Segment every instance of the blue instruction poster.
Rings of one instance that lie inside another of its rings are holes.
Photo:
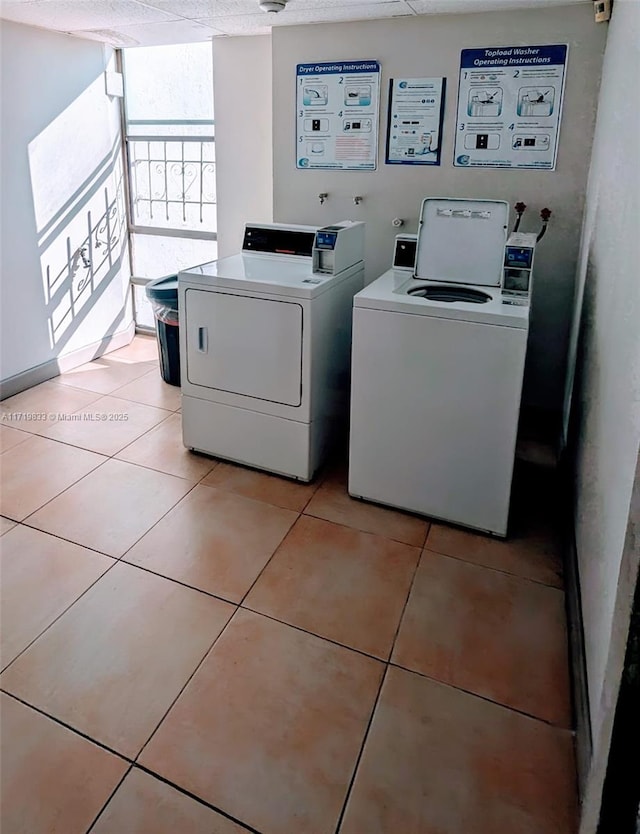
[[[440,165],[440,157],[444,100],[445,78],[401,78],[391,79],[390,84],[386,152],[386,163],[408,165]]]
[[[379,100],[380,96],[380,62],[372,60],[298,64],[296,74],[296,168],[301,169],[365,170],[375,170],[377,165]]]
[[[555,168],[562,108],[568,47],[564,45],[542,45],[538,46],[505,46],[463,50],[461,54],[454,165],[464,167],[489,167],[551,170]]]

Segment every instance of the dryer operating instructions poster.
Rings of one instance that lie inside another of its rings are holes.
[[[373,61],[340,61],[297,65],[296,89],[296,168],[301,169],[376,170],[378,142],[378,119],[380,92],[380,63]]]
[[[495,47],[463,50],[461,55],[454,165],[465,167],[489,167],[550,170],[555,169],[567,56],[567,45]]]

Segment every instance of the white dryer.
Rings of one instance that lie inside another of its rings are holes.
[[[323,228],[278,224],[246,226],[242,253],[180,272],[179,291],[183,443],[188,448],[306,481],[311,479],[319,466],[334,423],[348,407],[352,298],[364,283],[364,224],[346,222]]]
[[[353,495],[499,535],[506,536],[529,318],[528,299],[504,299],[500,287],[509,208],[503,201],[428,199],[423,202],[414,269],[391,269],[360,292],[354,299],[349,491]],[[405,255],[397,249],[394,264],[407,264],[405,235]]]

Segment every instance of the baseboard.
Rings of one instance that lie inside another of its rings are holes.
[[[584,633],[577,552],[572,524],[568,539],[565,560],[565,595],[572,680],[572,696],[575,732],[575,746],[579,793],[583,797],[591,764],[593,747],[590,714]]]
[[[126,328],[91,344],[10,377],[5,380],[0,381],[0,400],[6,399],[43,382],[58,376],[105,354],[127,345],[131,342],[135,334],[135,323],[131,322]]]

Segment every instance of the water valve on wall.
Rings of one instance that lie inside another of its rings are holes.
[[[354,195],[353,200],[354,205],[358,206],[363,201],[363,197],[361,196],[355,196]]]
[[[323,205],[324,203],[327,199],[329,195],[325,192],[318,194],[320,205]]]
[[[392,223],[392,227],[397,228],[401,228],[404,224],[404,220],[400,218],[395,218],[390,222]]]

